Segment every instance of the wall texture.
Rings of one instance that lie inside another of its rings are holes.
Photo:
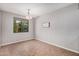
[[[44,15],[40,16],[36,21],[36,38],[42,41],[49,42],[47,43],[55,44],[62,47],[69,49],[74,51],[79,52],[79,9],[77,9],[77,5],[75,4],[72,5],[67,7],[65,7],[59,10],[57,10],[54,12]],[[42,25],[44,22],[50,22],[50,28],[43,28]]]
[[[23,16],[18,15],[6,12],[3,11],[2,14],[2,45],[4,45],[17,42],[26,40],[33,39],[33,24],[32,20],[29,20],[29,32],[21,33],[13,33],[13,17],[18,17],[23,18]]]

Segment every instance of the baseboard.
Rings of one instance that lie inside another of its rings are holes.
[[[79,51],[76,51],[65,47],[58,45],[54,43],[49,42],[42,40],[38,39],[38,40],[43,42],[46,43],[50,44],[63,49],[76,53],[78,53],[79,55]]]
[[[24,39],[26,40],[22,40],[14,42],[13,42],[2,44],[1,43],[0,47],[12,44],[18,43],[30,40],[34,39],[33,38],[31,39],[26,39],[28,40]]]

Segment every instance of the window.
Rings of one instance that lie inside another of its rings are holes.
[[[26,19],[18,18],[14,17],[13,30],[14,33],[25,32],[29,32],[29,21]]]

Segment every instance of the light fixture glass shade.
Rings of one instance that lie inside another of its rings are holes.
[[[26,19],[32,19],[32,16],[30,14],[30,9],[28,9],[28,16],[27,14]]]
[[[28,15],[27,14],[26,19],[32,19],[32,16]]]

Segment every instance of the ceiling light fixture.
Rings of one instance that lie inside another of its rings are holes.
[[[29,8],[27,13],[29,14],[26,16],[26,19],[32,19],[32,16],[30,14],[30,10]]]

